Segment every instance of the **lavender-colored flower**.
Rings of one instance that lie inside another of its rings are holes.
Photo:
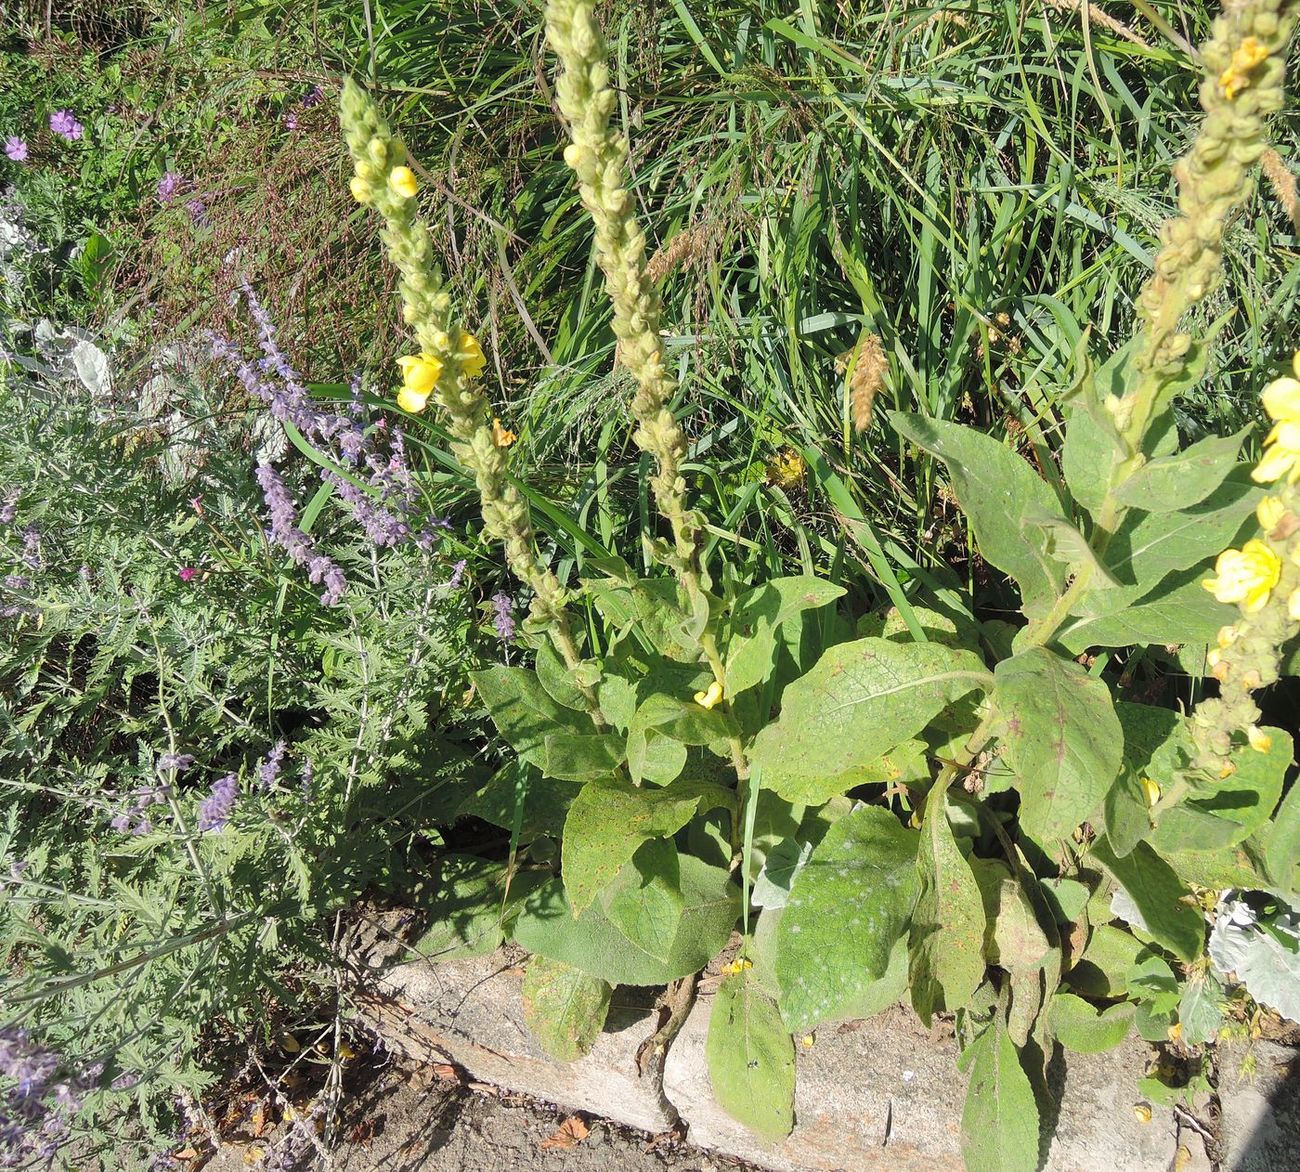
[[[494,617],[494,624],[499,637],[504,642],[514,637],[516,630],[516,624],[513,612],[513,599],[502,591],[492,597],[495,612]]]
[[[215,782],[208,797],[199,805],[198,831],[221,830],[228,821],[238,795],[238,778],[233,772]]]
[[[324,92],[321,84],[316,84],[312,88],[301,100],[301,104],[306,108],[311,108],[319,104],[324,99]]]
[[[208,225],[207,208],[203,199],[196,196],[185,202],[185,209],[191,219],[197,226],[204,227]]]
[[[42,564],[40,531],[33,525],[29,525],[23,531],[23,551],[22,560],[30,568],[34,570],[40,569]]]
[[[309,796],[311,790],[313,778],[314,768],[313,762],[311,758],[306,758],[303,762],[300,771],[300,788],[302,796],[305,798]]]
[[[262,464],[257,467],[256,477],[261,488],[271,521],[269,536],[273,542],[285,549],[295,563],[307,566],[309,579],[314,584],[323,584],[325,589],[321,596],[322,604],[335,606],[346,590],[346,580],[342,572],[328,556],[316,553],[312,539],[297,526],[297,517],[294,502],[278,473],[268,464]]]
[[[26,1030],[0,1026],[0,1079],[9,1084],[0,1095],[0,1167],[23,1167],[42,1162],[51,1164],[67,1130],[67,1119],[81,1109],[81,1095],[85,1079],[54,1081],[60,1065],[59,1055],[32,1040]]]
[[[16,519],[18,502],[21,494],[21,489],[14,487],[5,491],[3,498],[0,498],[0,524],[12,525]]]
[[[184,753],[165,753],[160,756],[157,763],[157,769],[164,771],[174,770],[178,772],[183,772],[193,766],[195,759],[193,755]]]
[[[277,781],[287,746],[285,741],[279,740],[268,753],[259,769],[259,775],[262,786],[267,790],[271,789]]]
[[[69,141],[76,141],[82,137],[84,128],[71,112],[64,110],[60,110],[51,115],[49,119],[49,126],[51,131]]]
[[[467,559],[462,559],[454,564],[452,575],[448,582],[448,586],[453,589],[460,587],[467,564]]]
[[[156,189],[156,196],[160,203],[165,204],[171,202],[182,186],[183,178],[179,173],[168,171],[159,180]]]
[[[284,124],[287,130],[297,130],[299,125],[297,113],[291,111],[284,116]]]
[[[20,136],[10,136],[5,139],[4,151],[8,158],[15,162],[25,162],[28,158],[28,145]]]

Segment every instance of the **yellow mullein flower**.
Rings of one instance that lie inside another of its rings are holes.
[[[1269,483],[1285,476],[1291,484],[1300,480],[1300,420],[1282,420],[1277,422],[1266,438],[1263,456],[1251,473],[1252,479],[1259,483]]]
[[[1288,614],[1292,621],[1300,622],[1300,588],[1292,591],[1288,599]]]
[[[516,441],[517,437],[516,433],[504,427],[499,418],[494,418],[492,422],[492,436],[494,444],[498,447],[508,447]]]
[[[1296,377],[1282,376],[1272,381],[1264,389],[1261,395],[1261,399],[1267,413],[1275,421],[1300,421],[1300,350],[1293,356],[1293,370]]]
[[[1270,593],[1279,580],[1282,563],[1276,553],[1261,541],[1252,538],[1241,550],[1229,549],[1220,554],[1215,565],[1216,578],[1203,581],[1204,587],[1212,592],[1218,601],[1229,604],[1240,604],[1246,614],[1257,612],[1267,603]]]
[[[418,188],[417,181],[411,169],[405,166],[397,166],[392,169],[389,175],[388,182],[390,189],[398,195],[404,198],[412,198],[416,195]]]
[[[1158,783],[1147,777],[1142,777],[1139,781],[1148,806],[1153,807],[1159,799],[1161,793]]]
[[[733,975],[738,974],[747,969],[753,969],[753,964],[751,960],[738,958],[727,964],[721,965],[721,973]]]
[[[399,406],[415,414],[423,411],[442,373],[443,363],[432,355],[422,354],[418,356],[403,356],[397,360],[402,372],[403,384],[397,399]]]
[[[723,685],[715,680],[708,687],[706,691],[694,693],[694,701],[706,709],[711,709],[717,705],[723,697]]]
[[[1227,650],[1238,637],[1239,633],[1236,627],[1232,625],[1226,625],[1220,628],[1216,638],[1217,647],[1221,650]]]
[[[1273,496],[1264,496],[1257,505],[1256,516],[1261,528],[1265,533],[1269,533],[1276,528],[1286,514],[1286,507],[1280,498]]]
[[[1265,754],[1270,751],[1272,744],[1272,738],[1257,726],[1252,724],[1246,730],[1249,743],[1252,749]]]
[[[1247,36],[1235,52],[1228,68],[1220,74],[1219,83],[1227,100],[1232,101],[1239,92],[1250,85],[1249,72],[1269,57],[1269,50],[1257,37]]]
[[[365,204],[373,198],[373,187],[367,179],[357,175],[350,180],[350,190],[354,198],[360,203]]]
[[[461,331],[458,336],[456,350],[456,357],[460,364],[462,372],[469,378],[478,378],[484,370],[486,360],[480,345],[476,338],[471,334]]]

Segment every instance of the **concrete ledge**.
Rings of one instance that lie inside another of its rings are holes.
[[[780,1172],[829,1172],[836,1169],[900,1172],[963,1172],[959,1135],[966,1080],[957,1070],[955,1040],[924,1027],[909,1009],[897,1006],[874,1018],[820,1029],[811,1048],[797,1047],[796,1129],[778,1145],[764,1145],[715,1105],[704,1051],[713,997],[702,993],[669,1049],[660,1085],[649,1062],[640,1075],[637,1055],[659,1024],[649,1004],[614,1006],[604,1033],[588,1056],[570,1065],[546,1057],[523,1024],[519,955],[504,950],[490,956],[434,965],[425,961],[399,965],[377,974],[368,990],[360,994],[363,1014],[389,1047],[419,1061],[453,1063],[480,1080],[656,1134],[686,1123],[689,1142]],[[1180,1128],[1172,1110],[1152,1105],[1152,1121],[1143,1125],[1134,1111],[1148,1050],[1132,1038],[1118,1049],[1096,1056],[1071,1055],[1049,1071],[1049,1086],[1061,1105],[1043,1172],[1168,1172],[1181,1145],[1190,1149],[1180,1168],[1207,1167],[1198,1136]],[[1288,1166],[1275,1157],[1268,1164],[1241,1164],[1243,1172]],[[1286,1143],[1295,1143],[1295,1131],[1284,1131]]]
[[[1222,1164],[1223,1172],[1278,1172],[1300,1166],[1300,1052],[1262,1040],[1251,1044],[1239,1043],[1219,1047],[1219,1086],[1224,1154]]]
[[[580,1111],[589,1112],[654,1134],[672,1129],[677,1121],[656,1080],[638,1073],[637,1052],[658,1026],[646,1005],[612,1004],[606,1027],[590,1054],[578,1061],[564,1064],[545,1055],[523,1022],[520,968],[511,955],[500,951],[489,956],[436,964],[425,961],[403,964],[377,974],[373,988],[359,995],[363,1016],[389,1047],[417,1061],[453,1063],[467,1070],[477,1079]]]
[[[966,1080],[956,1069],[956,1041],[925,1028],[912,1012],[899,1005],[873,1018],[820,1030],[811,1049],[797,1050],[796,1125],[792,1134],[775,1146],[765,1146],[721,1110],[713,1100],[704,1053],[712,998],[701,997],[669,1052],[664,1074],[666,1096],[679,1112],[693,1142],[784,1172],[828,1172],[835,1169],[888,1170],[892,1172],[964,1172],[959,1141]],[[1177,1150],[1177,1125],[1170,1109],[1154,1107],[1151,1123],[1141,1124],[1133,1111],[1147,1051],[1139,1041],[1131,1041],[1113,1051],[1094,1056],[1070,1055],[1064,1076],[1053,1070],[1052,1088],[1060,1097],[1059,1119],[1044,1168],[1048,1172],[1168,1172]]]

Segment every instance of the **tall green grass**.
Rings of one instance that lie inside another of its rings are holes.
[[[1150,268],[1156,226],[1173,205],[1172,165],[1191,139],[1196,71],[1187,53],[1209,20],[1201,5],[1117,5],[1089,22],[1073,8],[988,2],[946,6],[899,0],[881,7],[674,0],[654,9],[621,1],[605,8],[640,209],[653,245],[662,251],[688,239],[687,260],[665,277],[671,354],[678,363],[699,491],[719,548],[742,575],[773,559],[829,565],[856,559],[881,580],[881,551],[904,580],[963,553],[964,537],[927,460],[917,465],[880,419],[863,435],[853,431],[841,356],[867,331],[883,339],[890,372],[879,404],[972,422],[1011,439],[1052,477],[1061,407],[1079,340],[1098,358],[1128,331],[1134,293]],[[629,392],[617,369],[587,223],[559,153],[538,9],[530,4],[322,0],[315,15],[323,64],[372,79],[429,174],[446,268],[469,315],[482,321],[501,372],[503,409],[523,424],[521,449],[547,493],[605,547],[634,551],[649,516],[645,472],[632,451],[618,401]],[[1213,317],[1233,308],[1204,383],[1183,405],[1179,423],[1190,433],[1249,419],[1258,387],[1277,368],[1296,304],[1296,237],[1276,201],[1264,190],[1231,234],[1227,282],[1204,311]],[[785,444],[808,458],[807,482],[784,488],[768,483],[763,466]],[[271,0],[249,6],[270,22],[293,20],[297,5]],[[1284,156],[1295,151],[1296,120],[1288,113],[1276,128]],[[559,528],[555,540],[579,559],[584,550]]]

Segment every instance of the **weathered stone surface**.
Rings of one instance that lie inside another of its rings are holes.
[[[1300,1051],[1260,1040],[1247,1048],[1244,1044],[1219,1046],[1219,1092],[1222,1116],[1222,1136],[1225,1152],[1222,1166],[1225,1172],[1277,1172],[1300,1167]]]
[[[963,1172],[959,1129],[966,1084],[956,1068],[956,1042],[928,1031],[910,1011],[898,1006],[872,1019],[819,1030],[812,1049],[799,1048],[795,1130],[777,1145],[764,1145],[717,1107],[712,1097],[704,1051],[712,999],[702,996],[671,1048],[665,1068],[665,1094],[687,1124],[690,1141],[784,1172],[843,1169],[901,1172]],[[1095,1172],[1102,1168],[1136,1172],[1166,1172],[1176,1151],[1173,1113],[1155,1106],[1151,1123],[1141,1125],[1133,1111],[1146,1052],[1135,1041],[1101,1056],[1070,1056],[1064,1083],[1056,1070],[1052,1081],[1065,1093],[1045,1169],[1049,1172]]]
[[[452,1063],[468,1070],[476,1079],[654,1133],[668,1130],[677,1122],[653,1078],[638,1075],[637,1050],[654,1032],[656,1023],[646,1004],[629,1003],[629,990],[617,989],[605,1029],[588,1055],[572,1064],[555,1061],[542,1052],[523,1022],[520,967],[508,953],[498,951],[490,956],[435,964],[422,960],[399,965],[375,975],[371,991],[358,994],[363,1014],[389,1047],[421,1062]]]

